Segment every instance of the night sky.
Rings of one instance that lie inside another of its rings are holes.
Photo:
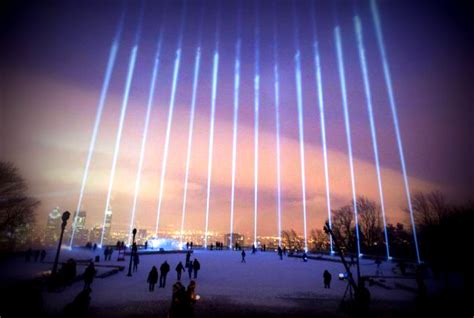
[[[38,226],[46,224],[46,215],[56,206],[73,211],[77,203],[81,180],[110,48],[122,12],[122,3],[118,1],[49,1],[42,3],[5,2],[1,10],[0,61],[2,95],[0,113],[0,159],[14,162],[30,185],[30,193],[42,201],[38,214]],[[473,43],[467,7],[459,3],[445,3],[401,1],[378,1],[405,152],[406,162],[412,191],[440,190],[453,200],[473,199],[472,124]],[[202,53],[191,160],[187,212],[185,229],[204,229],[212,75],[212,57],[215,49],[216,15],[220,6],[219,64],[209,230],[228,232],[230,207],[235,46],[237,38],[238,1],[188,1],[177,90],[163,200],[160,229],[178,230],[180,223],[190,104],[201,8],[205,5],[201,45]],[[368,117],[353,21],[355,12],[361,17],[370,78],[388,222],[408,222],[408,216],[402,212],[406,202],[394,130],[372,18],[369,1],[315,1],[314,6],[322,69],[332,208],[351,203],[349,168],[333,27],[341,26],[352,136],[357,192],[379,202]],[[137,216],[138,227],[154,228],[173,69],[182,9],[182,1],[147,1],[136,67],[130,94],[112,197],[114,229],[126,229],[129,221],[152,68],[160,26],[164,25],[164,40],[148,138]],[[277,1],[278,61],[280,72],[281,144],[283,229],[293,228],[302,234],[301,185],[294,56],[296,51],[292,1]],[[276,235],[276,165],[273,39],[273,1],[259,1],[260,47],[259,234]],[[243,1],[242,12],[241,80],[238,131],[235,204],[235,231],[251,235],[253,227],[253,205],[255,25],[255,2]],[[105,106],[83,203],[89,228],[102,222],[113,151],[130,52],[138,20],[140,1],[129,1],[127,8],[124,31]],[[327,215],[317,90],[314,69],[310,1],[296,1],[299,44],[301,52],[308,229],[321,227]]]

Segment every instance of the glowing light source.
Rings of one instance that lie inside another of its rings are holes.
[[[185,21],[186,7],[186,3],[184,1],[181,16],[181,22],[178,39],[176,54],[174,65],[172,86],[168,113],[166,133],[165,138],[164,151],[162,161],[160,181],[159,197],[158,199],[157,216],[155,230],[155,236],[158,236],[159,223],[163,198],[163,194],[165,178],[166,173],[168,156],[169,146],[171,127],[174,109],[176,92],[181,58],[181,49],[184,25]]]
[[[340,27],[338,25],[334,30],[338,62],[338,68],[340,81],[341,91],[342,103],[344,114],[344,119],[346,134],[349,161],[351,182],[352,198],[355,222],[356,242],[358,255],[362,254],[361,253],[360,248],[360,240],[358,218],[357,202],[356,195],[355,178],[353,162],[350,123],[348,107],[345,76],[343,55],[340,31]]]
[[[153,107],[155,92],[156,81],[159,69],[160,61],[160,57],[162,44],[163,34],[163,26],[162,24],[160,31],[154,63],[150,85],[149,95],[148,97],[145,121],[144,128],[142,134],[142,138],[140,152],[139,162],[137,170],[136,178],[135,182],[130,224],[129,228],[128,243],[126,244],[130,245],[132,238],[132,231],[134,227],[135,223],[135,218],[138,199],[141,183],[141,178],[143,166],[146,144],[148,133],[151,111]]]
[[[212,168],[213,151],[214,139],[214,129],[215,113],[216,103],[217,87],[218,77],[219,55],[218,49],[219,41],[219,25],[220,11],[218,8],[216,23],[216,45],[213,60],[212,86],[211,99],[211,107],[210,130],[209,138],[208,159],[208,165],[207,186],[206,205],[205,226],[204,247],[207,248],[208,238],[209,215],[210,203],[211,182]]]
[[[72,247],[77,226],[78,214],[82,207],[82,202],[91,162],[94,151],[99,128],[106,99],[108,92],[110,81],[114,67],[120,43],[126,12],[126,8],[124,7],[117,29],[117,30],[110,49],[108,60],[97,109],[92,135],[89,146],[88,153],[84,169],[76,211],[72,228],[72,233],[70,239],[69,247],[72,248]]]
[[[279,82],[278,53],[278,35],[277,26],[276,5],[276,1],[273,4],[273,40],[274,76],[274,88],[275,110],[276,155],[276,161],[277,165],[276,169],[277,175],[277,220],[278,236],[279,246],[281,247],[282,243],[281,234],[282,229],[281,226],[281,170],[280,147],[280,105]]]
[[[370,86],[368,70],[363,39],[362,28],[361,22],[359,17],[355,15],[354,22],[356,35],[358,47],[360,62],[363,78],[366,101],[369,118],[372,141],[377,178],[379,195],[384,228],[386,252],[387,259],[391,258],[390,257],[389,244],[386,223],[385,207],[381,175],[379,157],[378,145],[376,135],[375,121],[374,119]]]
[[[144,9],[144,2],[142,2],[138,24],[129,61],[129,65],[127,75],[124,93],[122,102],[118,128],[116,137],[111,170],[108,189],[107,193],[103,224],[102,225],[101,237],[99,247],[103,245],[107,216],[110,206],[111,197],[117,163],[124,123],[128,103],[131,84],[133,77],[138,49],[138,44],[140,39]]]
[[[313,42],[314,60],[316,79],[318,95],[318,100],[320,120],[321,139],[323,154],[324,173],[325,177],[326,196],[328,219],[329,228],[332,228],[331,204],[330,195],[329,173],[328,162],[326,136],[325,114],[324,109],[323,87],[318,43],[317,41],[314,2],[311,2],[311,12],[313,35]],[[330,244],[330,253],[333,254],[334,253],[332,236],[329,234]]]
[[[328,214],[328,218],[329,228],[332,228],[331,205],[331,195],[329,183],[329,176],[328,157],[326,139],[326,125],[324,113],[323,83],[321,72],[321,63],[319,55],[319,50],[316,32],[316,19],[314,15],[314,2],[311,2],[311,19],[313,30],[313,43],[314,59],[314,63],[316,78],[316,82],[318,94],[319,116],[320,125],[321,129],[321,143],[323,147],[324,178],[325,183],[326,187],[326,203]],[[333,244],[332,237],[333,236],[329,235],[330,250],[331,254],[334,254],[334,249]]]
[[[259,11],[258,2],[255,2],[255,27],[254,31],[255,51],[255,64],[254,87],[254,245],[257,246],[257,225],[258,203],[258,162],[259,154],[258,150],[259,124],[259,92],[260,86],[259,63],[259,32],[260,34],[259,25]]]
[[[306,197],[305,167],[304,140],[303,110],[302,84],[301,73],[301,64],[299,47],[299,43],[298,24],[296,14],[296,9],[297,8],[293,7],[294,19],[294,29],[295,45],[296,53],[294,58],[295,60],[295,73],[297,96],[298,119],[299,135],[300,165],[301,163],[301,180],[302,196],[304,236],[304,247],[306,252],[308,251],[307,238]]]
[[[397,109],[392,86],[392,83],[388,61],[385,50],[380,18],[375,0],[371,0],[371,11],[377,40],[383,67],[384,75],[392,116],[397,141],[398,151],[399,153],[405,189],[413,234],[416,254],[418,263],[421,263],[416,229],[411,198],[409,183],[406,168],[403,147],[401,135],[399,127]]]
[[[189,172],[191,153],[195,113],[197,90],[199,76],[201,53],[201,49],[198,45],[196,52],[194,71],[193,86],[191,106],[189,124],[188,138],[188,142],[186,160],[185,174],[183,199],[182,214],[180,233],[180,242],[182,245],[183,241],[184,225],[186,210],[186,205],[188,185]]]
[[[237,141],[238,112],[239,106],[239,97],[240,75],[240,61],[241,41],[240,37],[241,27],[241,2],[238,10],[237,25],[237,31],[236,54],[234,68],[234,80],[233,121],[233,129],[232,152],[232,170],[231,193],[230,222],[229,248],[232,248],[233,244],[234,221],[235,191],[236,163]]]

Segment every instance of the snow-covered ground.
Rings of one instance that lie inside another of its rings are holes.
[[[202,265],[197,280],[197,293],[202,297],[197,306],[218,300],[240,306],[264,306],[286,310],[300,306],[303,302],[310,303],[317,299],[319,306],[327,306],[328,310],[335,309],[341,300],[348,282],[338,280],[338,274],[344,271],[343,265],[338,262],[323,260],[310,260],[304,263],[301,258],[284,257],[281,261],[275,252],[258,252],[253,255],[247,251],[246,263],[241,263],[240,251],[211,251],[195,250],[190,259],[197,258]],[[172,286],[176,279],[175,268],[179,261],[185,262],[185,254],[165,254],[141,255],[138,271],[131,277],[126,276],[128,267],[129,255],[124,262],[116,262],[117,255],[115,251],[111,261],[97,263],[98,275],[111,269],[99,265],[117,265],[126,266],[125,270],[103,279],[96,278],[92,285],[91,311],[95,308],[113,308],[120,304],[149,304],[154,302],[164,304],[171,301]],[[411,303],[416,295],[411,291],[395,287],[396,282],[415,289],[414,279],[397,279],[387,278],[384,283],[387,288],[374,285],[369,287],[374,302]],[[83,289],[83,283],[80,281],[58,293],[44,293],[44,305],[48,313],[58,313]],[[165,260],[170,264],[171,270],[168,276],[166,288],[155,288],[155,292],[149,292],[146,280],[148,273],[153,265],[159,267]],[[11,265],[7,270],[14,276],[16,271],[23,275],[36,274],[51,267],[51,264],[25,264],[18,266]],[[61,260],[64,261],[71,257],[78,259],[87,259],[103,253],[99,250],[93,251],[79,249],[71,251],[63,250]],[[376,275],[376,266],[373,260],[361,260],[361,275]],[[322,275],[326,269],[333,275],[331,289],[324,289]],[[384,262],[381,267],[384,276],[395,276],[392,270],[395,264]],[[181,281],[186,285],[190,282],[187,273],[183,273]],[[84,267],[78,267],[78,274],[83,272]],[[47,261],[52,261],[52,255],[48,256]],[[141,306],[137,305],[138,311]]]

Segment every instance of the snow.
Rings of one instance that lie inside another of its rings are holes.
[[[240,251],[211,251],[195,250],[190,259],[197,258],[201,264],[197,280],[197,292],[201,297],[199,303],[219,299],[236,304],[261,305],[276,308],[290,308],[299,305],[298,301],[321,300],[332,300],[332,305],[342,299],[347,283],[338,279],[338,274],[344,271],[342,264],[337,262],[321,260],[310,260],[304,263],[301,258],[289,258],[279,259],[275,252],[258,252],[254,254],[247,252],[246,263],[241,263]],[[129,258],[127,255],[125,262],[116,262],[117,255],[115,251],[111,261],[96,263],[98,275],[111,269],[100,265],[116,265],[125,266],[125,270],[103,279],[97,278],[93,282],[91,308],[113,307],[125,303],[140,303],[167,302],[171,300],[172,285],[176,280],[175,266],[181,261],[185,261],[185,254],[163,254],[141,255],[138,272],[134,273],[132,277],[127,277]],[[65,304],[71,302],[83,287],[83,282],[78,282],[58,293],[45,293],[44,298],[46,310],[50,313],[59,313]],[[389,279],[384,283],[394,289],[387,289],[376,286],[369,287],[373,300],[411,302],[414,298],[413,292],[394,288],[394,280]],[[159,267],[166,259],[172,268],[168,275],[166,288],[155,288],[155,292],[149,292],[146,281],[148,273],[153,265]],[[75,249],[74,251],[63,250],[62,261],[72,257],[79,259],[92,258],[96,255],[103,255],[101,250],[93,251]],[[361,260],[361,275],[375,275],[376,267],[373,260]],[[326,268],[333,276],[331,289],[323,289],[322,273]],[[393,263],[382,263],[382,270],[385,275],[392,276]],[[407,279],[400,282],[407,286],[415,287],[414,280]],[[183,273],[181,281],[186,285],[190,282],[187,273]],[[78,273],[82,273],[83,269],[78,267]]]

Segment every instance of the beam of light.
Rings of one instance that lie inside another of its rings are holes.
[[[184,188],[183,199],[182,212],[180,232],[180,244],[183,244],[184,226],[186,212],[186,208],[188,185],[189,171],[191,155],[193,133],[194,125],[195,111],[197,92],[198,83],[200,66],[201,54],[201,47],[200,49],[201,42],[202,26],[204,9],[202,9],[201,16],[201,20],[199,29],[198,42],[198,46],[196,52],[194,70],[193,85],[190,115],[188,133],[188,139],[186,161],[185,171]]]
[[[354,215],[355,222],[356,242],[357,251],[358,255],[361,255],[358,217],[357,200],[356,196],[355,177],[353,161],[352,150],[352,146],[349,114],[348,107],[345,75],[343,55],[340,31],[340,27],[336,26],[334,30],[338,62],[338,68],[340,81],[342,102],[343,109],[347,143],[350,169],[351,183],[352,196]]]
[[[311,13],[313,37],[313,41],[314,61],[318,95],[318,101],[320,118],[321,140],[323,151],[323,157],[326,193],[326,197],[328,218],[329,228],[332,228],[331,204],[330,195],[329,173],[326,136],[325,114],[324,109],[323,88],[322,79],[319,50],[317,39],[315,14],[314,3],[315,2],[311,2]],[[332,236],[329,234],[330,246],[330,253],[333,254],[334,252]]]
[[[135,183],[133,201],[131,213],[131,217],[128,235],[128,245],[130,246],[132,238],[132,231],[134,227],[135,223],[135,219],[138,197],[140,190],[143,165],[145,154],[146,144],[148,133],[151,112],[153,107],[155,93],[156,81],[158,75],[160,63],[160,59],[163,36],[163,21],[161,26],[157,46],[154,64],[153,68],[147,105],[145,123],[144,128],[142,134],[142,139],[140,151],[139,163],[138,165]],[[162,16],[162,22],[164,17]]]
[[[276,0],[273,4],[273,42],[274,74],[274,88],[275,110],[276,155],[277,167],[276,166],[277,180],[277,218],[278,238],[279,246],[282,247],[281,230],[282,232],[281,223],[281,170],[280,147],[280,103],[279,82],[278,47],[277,18],[276,13]]]
[[[378,145],[376,135],[375,121],[374,119],[370,86],[368,70],[363,39],[362,26],[359,16],[354,16],[354,22],[356,35],[359,54],[361,69],[363,77],[367,108],[369,117],[375,164],[376,168],[378,187],[380,201],[383,221],[386,251],[387,260],[390,258],[388,235],[386,225],[386,220],[384,199],[380,167]]]
[[[163,198],[164,183],[165,179],[167,164],[171,127],[174,109],[176,92],[181,58],[181,50],[185,17],[186,13],[186,2],[184,2],[181,14],[181,22],[178,39],[176,54],[174,65],[172,86],[168,113],[166,133],[165,138],[164,151],[162,160],[162,164],[160,174],[160,185],[158,202],[156,223],[155,228],[155,237],[158,237],[158,233],[161,210]]]
[[[69,247],[72,248],[78,219],[78,214],[82,207],[82,202],[89,171],[92,158],[94,151],[99,128],[106,99],[108,92],[110,81],[114,67],[120,43],[126,12],[126,7],[124,7],[119,22],[116,33],[111,46],[107,65],[105,73],[97,109],[92,135],[89,146],[88,153],[83,174],[77,206],[72,228],[72,233],[70,238]]]
[[[301,177],[302,199],[303,214],[304,236],[305,251],[308,252],[307,237],[307,227],[306,194],[305,167],[304,139],[303,111],[302,83],[301,74],[301,60],[300,56],[299,45],[298,24],[296,14],[296,8],[294,5],[293,9],[294,19],[294,27],[295,47],[296,51],[294,59],[295,59],[295,73],[297,96],[298,119],[299,135],[300,165],[301,163]]]
[[[236,54],[235,62],[234,67],[234,83],[233,116],[233,130],[232,153],[232,170],[231,193],[230,222],[230,229],[229,248],[232,249],[233,243],[234,220],[235,192],[236,163],[237,141],[237,135],[239,100],[240,72],[240,61],[241,41],[240,37],[241,23],[241,2],[238,11],[237,31]]]
[[[213,153],[214,139],[214,129],[216,101],[217,89],[218,75],[219,59],[219,53],[218,49],[220,13],[220,8],[218,8],[217,16],[216,21],[216,45],[213,60],[212,86],[211,101],[210,131],[209,136],[208,162],[207,186],[206,203],[205,226],[204,247],[207,248],[208,238],[209,215],[210,203],[211,182],[212,170]]]
[[[105,230],[105,225],[107,217],[107,213],[110,208],[110,203],[116,168],[120,147],[121,140],[126,112],[127,109],[131,84],[133,78],[138,50],[138,46],[140,39],[144,10],[144,2],[142,2],[138,24],[129,61],[129,65],[127,73],[126,83],[122,102],[118,128],[115,143],[113,158],[106,200],[104,215],[104,219],[102,225],[101,237],[99,247],[103,245]]]
[[[401,133],[399,127],[397,109],[392,86],[392,82],[390,72],[388,61],[386,54],[382,31],[381,23],[377,6],[375,1],[371,0],[371,11],[379,49],[383,67],[384,75],[392,116],[394,126],[396,135],[397,143],[400,159],[404,182],[404,186],[406,194],[410,216],[411,223],[413,234],[416,253],[418,263],[421,263],[421,260],[419,251],[417,235],[412,204],[409,184],[405,161]]]
[[[254,40],[255,50],[254,91],[254,245],[257,246],[257,228],[258,206],[258,162],[259,154],[258,150],[259,128],[259,93],[260,85],[259,54],[260,56],[259,47],[259,40],[260,35],[259,24],[259,11],[258,2],[255,2],[255,19]]]

